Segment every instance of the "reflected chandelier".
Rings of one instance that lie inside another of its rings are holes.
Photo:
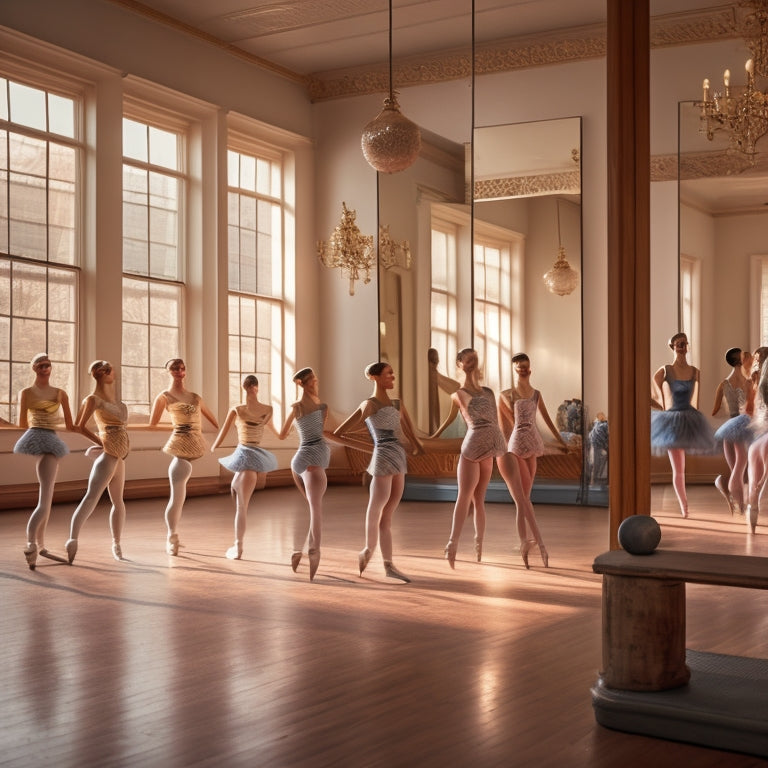
[[[410,246],[408,240],[404,240],[399,242],[393,240],[389,232],[389,225],[380,225],[379,230],[379,263],[383,269],[390,269],[394,267],[399,267],[408,270],[411,266],[411,257]]]
[[[395,173],[406,169],[412,165],[418,157],[421,145],[421,136],[418,126],[402,114],[393,89],[392,40],[392,0],[389,0],[389,96],[385,99],[382,111],[364,127],[361,139],[362,150],[366,160],[377,171],[388,173]]]
[[[574,291],[578,284],[579,280],[579,272],[571,266],[566,257],[566,251],[562,244],[561,236],[560,215],[560,205],[561,201],[559,197],[557,200],[557,221],[558,243],[559,247],[558,256],[552,268],[543,275],[543,279],[547,288],[550,292],[561,296],[568,295]]]
[[[342,217],[328,241],[319,241],[317,247],[318,257],[322,264],[329,268],[341,268],[342,277],[349,278],[349,295],[355,295],[355,281],[362,279],[365,285],[371,281],[370,274],[376,263],[376,258],[373,240],[373,235],[362,235],[359,229],[355,223],[356,211],[348,209],[343,201],[342,206]]]
[[[754,163],[757,154],[756,143],[768,130],[768,95],[756,86],[756,77],[765,78],[768,74],[768,0],[743,0],[738,5],[752,9],[744,21],[745,39],[753,56],[745,63],[746,86],[733,86],[730,81],[731,77],[730,70],[725,70],[723,80],[723,92],[711,89],[709,78],[703,80],[703,99],[695,105],[701,109],[702,132],[712,141],[716,132],[724,130],[729,133],[731,149],[743,153]]]

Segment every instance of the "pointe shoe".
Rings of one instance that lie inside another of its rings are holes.
[[[178,534],[175,533],[168,536],[166,547],[167,554],[173,556],[177,556],[179,551],[180,543]]]
[[[359,574],[360,572],[361,577],[370,560],[372,556],[371,550],[367,546],[363,550],[361,550],[358,556]]]
[[[544,545],[539,546],[540,553],[544,567],[547,568],[548,566],[548,553]]]
[[[757,505],[753,506],[751,505],[747,505],[746,512],[746,518],[748,526],[752,534],[755,534],[759,510]]]
[[[241,559],[242,555],[243,548],[241,542],[236,542],[232,547],[228,548],[225,554],[225,558],[233,560],[237,560]]]
[[[72,564],[75,558],[77,552],[78,546],[78,540],[70,538],[65,544],[65,547],[67,554],[69,564]]]
[[[521,542],[520,548],[520,552],[525,568],[528,569],[530,568],[528,557],[531,548],[534,541],[528,540]]]
[[[477,562],[481,562],[483,541],[477,537],[475,537],[474,542],[474,548],[476,556]]]
[[[456,548],[456,544],[451,540],[449,540],[444,550],[445,555],[445,559],[448,561],[451,568],[455,570]]]
[[[320,549],[308,549],[309,569],[309,576],[311,581],[313,580],[319,566],[320,558]]]
[[[299,566],[302,556],[302,551],[294,551],[291,556],[291,566],[293,571],[296,572]]]
[[[111,549],[114,559],[118,561],[122,561],[123,559],[122,551],[120,542],[113,540]]]
[[[30,570],[34,570],[36,566],[36,562],[38,551],[37,545],[33,542],[28,542],[24,550],[23,550],[25,558]]]
[[[385,573],[387,577],[401,580],[406,583],[411,583],[411,579],[399,571],[394,565],[391,561],[384,561]]]
[[[58,562],[68,564],[68,559],[52,553],[45,548],[39,548],[38,555]]]
[[[730,495],[722,475],[718,475],[714,482],[715,486],[724,498],[729,508],[731,515],[734,515],[734,500]],[[687,517],[687,514],[683,514],[684,517]]]

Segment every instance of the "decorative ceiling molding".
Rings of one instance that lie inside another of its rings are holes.
[[[480,75],[605,57],[606,53],[606,24],[597,24],[530,37],[501,40],[475,46],[476,75]],[[735,6],[721,6],[710,10],[655,16],[651,21],[651,48],[660,48],[740,37]],[[466,48],[393,61],[393,81],[397,89],[470,77],[472,49]],[[308,78],[308,93],[313,102],[353,96],[387,92],[389,87],[388,63],[384,62],[373,66],[317,73]]]
[[[475,180],[474,185],[474,200],[492,200],[513,198],[527,196],[546,195],[558,193],[580,194],[581,190],[579,169],[560,173],[541,174],[482,180]]]
[[[725,150],[718,150],[709,152],[684,153],[680,159],[679,170],[679,176],[681,180],[688,180],[724,177],[744,174],[748,172],[759,173],[764,173],[768,167],[768,159],[760,160],[753,166],[748,159]],[[678,158],[677,154],[653,156],[651,160],[651,181],[678,181]]]

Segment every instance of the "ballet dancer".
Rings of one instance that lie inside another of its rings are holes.
[[[327,405],[319,398],[319,380],[311,367],[305,367],[295,373],[292,380],[302,389],[302,397],[293,404],[279,435],[280,439],[285,439],[290,432],[291,426],[295,424],[299,437],[299,447],[291,462],[291,469],[295,484],[308,503],[310,519],[307,538],[310,580],[313,580],[319,566],[322,528],[322,502],[327,486],[326,469],[330,461],[330,449],[325,439],[325,425],[328,413]],[[291,567],[296,573],[302,557],[302,545],[291,554]]]
[[[460,412],[467,425],[467,431],[462,442],[457,472],[457,497],[454,508],[450,536],[444,552],[451,568],[455,568],[458,541],[466,518],[473,505],[475,533],[474,545],[477,562],[481,561],[486,518],[485,511],[485,495],[492,471],[494,458],[502,456],[506,450],[506,444],[498,423],[496,399],[491,389],[482,386],[477,353],[474,349],[466,348],[458,353],[456,361],[463,380],[460,388],[451,395],[452,405],[449,415],[434,437],[438,436]]]
[[[63,418],[66,430],[77,431],[72,419],[68,396],[65,391],[50,384],[52,365],[47,353],[40,353],[31,359],[31,368],[35,375],[34,384],[20,391],[18,399],[18,410],[19,426],[25,430],[14,446],[13,453],[37,456],[36,471],[39,487],[38,504],[30,516],[26,530],[27,545],[23,548],[28,567],[34,571],[38,554],[59,561],[67,562],[48,551],[44,545],[45,532],[50,515],[54,489],[60,458],[68,454],[69,449],[55,431],[60,422],[60,413]]]
[[[170,414],[173,430],[162,451],[172,457],[168,471],[170,486],[170,497],[165,512],[167,531],[166,551],[169,555],[177,556],[180,545],[177,529],[179,524],[186,495],[187,483],[192,473],[192,461],[204,455],[206,446],[202,433],[201,417],[205,417],[218,431],[219,426],[215,417],[198,394],[188,391],[185,386],[186,369],[183,359],[173,358],[166,362],[165,367],[171,378],[171,386],[156,397],[152,407],[149,424],[153,428],[157,427],[165,410]]]
[[[96,457],[89,476],[87,492],[74,512],[70,527],[70,537],[65,544],[69,563],[74,561],[78,548],[79,533],[83,525],[93,512],[106,487],[111,503],[109,522],[112,539],[112,554],[117,561],[122,560],[121,537],[126,515],[123,493],[125,480],[125,460],[130,448],[126,426],[128,417],[127,406],[117,398],[115,387],[115,371],[107,360],[97,360],[90,365],[89,373],[95,380],[94,391],[82,401],[75,423],[82,434],[96,444],[86,451],[86,455]],[[92,416],[97,426],[98,435],[91,432],[87,425]]]
[[[380,361],[366,367],[365,377],[373,382],[373,393],[333,433],[334,437],[344,444],[356,445],[354,432],[365,424],[373,440],[373,453],[367,470],[371,477],[365,525],[366,533],[366,544],[358,556],[358,566],[361,577],[369,562],[378,542],[384,563],[385,576],[410,583],[411,579],[397,569],[393,563],[393,542],[391,528],[392,519],[402,497],[407,469],[407,456],[401,441],[404,437],[410,444],[414,454],[423,453],[423,446],[417,437],[409,415],[399,400],[390,399],[389,392],[394,389],[395,375],[390,364]]]
[[[512,357],[515,375],[514,386],[501,392],[499,398],[499,421],[507,442],[506,453],[497,460],[500,471],[508,486],[518,509],[517,527],[520,538],[520,551],[525,567],[529,567],[528,554],[533,545],[538,546],[544,566],[548,567],[548,553],[544,545],[536,520],[531,499],[531,493],[537,469],[537,460],[544,452],[544,443],[536,423],[537,412],[564,451],[569,447],[551,420],[540,391],[533,388],[530,382],[531,370],[530,360],[527,354],[519,353]],[[515,478],[511,471],[513,463],[517,466],[524,502],[519,505],[509,481],[514,482]]]
[[[253,492],[264,488],[266,483],[266,473],[277,469],[277,460],[274,454],[260,447],[265,426],[278,436],[272,421],[273,407],[259,402],[258,397],[259,382],[255,375],[250,374],[243,378],[242,387],[246,394],[245,404],[235,406],[229,411],[222,427],[212,445],[211,452],[215,451],[229,431],[234,422],[238,436],[238,445],[232,454],[219,459],[219,463],[234,474],[231,484],[231,491],[236,501],[235,516],[235,542],[224,554],[229,559],[241,559],[249,504]]]
[[[730,470],[727,481],[719,474],[715,481],[715,486],[725,499],[731,514],[737,509],[740,514],[744,514],[744,476],[748,460],[748,448],[755,437],[750,426],[754,403],[752,380],[743,374],[745,353],[739,348],[730,348],[725,355],[726,362],[731,368],[730,374],[718,385],[716,390],[712,416],[718,415],[724,399],[730,417],[715,432],[715,439],[722,441],[724,455]],[[751,368],[753,355],[749,353],[749,368]]]
[[[688,518],[688,507],[685,483],[685,452],[700,453],[712,453],[715,448],[714,436],[704,415],[698,410],[699,370],[687,362],[688,343],[687,334],[680,332],[670,338],[668,345],[674,352],[673,364],[660,367],[654,374],[652,382],[657,395],[656,399],[663,405],[664,410],[651,412],[651,448],[657,454],[669,453],[673,485],[683,518]]]

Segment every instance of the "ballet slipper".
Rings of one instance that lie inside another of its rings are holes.
[[[411,579],[398,570],[394,565],[392,561],[384,561],[385,573],[387,577],[401,580],[406,583],[411,583]]]
[[[75,558],[77,552],[78,546],[78,540],[71,538],[65,543],[65,547],[67,554],[69,564],[72,564]]]
[[[361,577],[370,560],[372,556],[371,550],[367,546],[362,550],[361,550],[358,556],[358,563]]]
[[[445,559],[448,561],[451,568],[455,570],[456,549],[456,545],[453,540],[449,540],[444,550],[445,555]]]
[[[315,549],[308,549],[309,569],[309,574],[310,580],[313,580],[319,566],[320,558],[320,552],[319,548]]]
[[[302,551],[294,551],[291,556],[291,566],[293,571],[296,572],[299,566],[302,556]]]

